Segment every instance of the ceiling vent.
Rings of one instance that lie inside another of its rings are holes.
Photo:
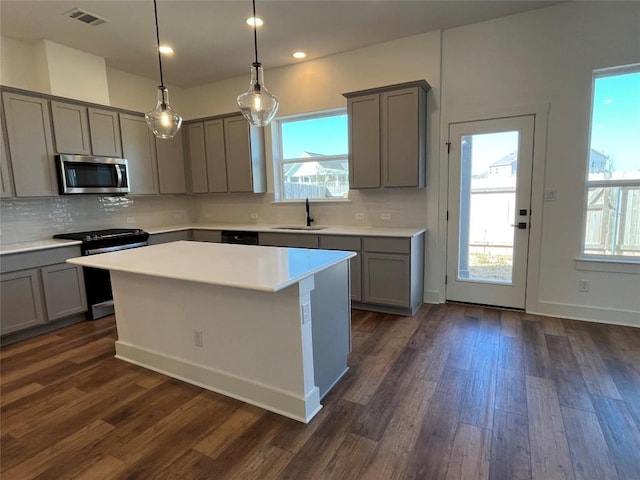
[[[74,8],[74,9],[70,11],[65,13],[64,15],[72,19],[74,19],[91,26],[97,26],[110,21],[106,19],[78,8]]]

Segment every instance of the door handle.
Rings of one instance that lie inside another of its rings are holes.
[[[510,225],[513,227],[517,227],[519,229],[524,230],[522,229],[527,229],[527,223],[525,222],[518,222],[520,223]]]

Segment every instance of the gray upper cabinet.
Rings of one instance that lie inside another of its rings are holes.
[[[91,142],[89,132],[89,125],[87,107],[82,105],[70,104],[55,101],[51,101],[51,110],[53,122],[55,142],[55,149],[57,153],[87,155],[91,155]]]
[[[158,194],[156,150],[155,139],[143,116],[130,115],[120,113],[120,120],[123,155],[128,161],[131,194]]]
[[[225,152],[225,146],[224,123],[223,119],[219,119],[204,122],[207,178],[208,184],[208,191],[212,193],[224,192],[228,192],[226,159]]]
[[[6,144],[4,138],[4,130],[2,126],[4,123],[4,117],[2,109],[0,107],[0,197],[8,197],[12,196],[13,192],[11,183],[11,179],[9,171],[8,154],[7,155]]]
[[[187,142],[188,162],[190,174],[190,185],[189,191],[192,193],[208,193],[207,173],[205,143],[204,128],[204,123],[197,123],[195,124],[189,124],[184,126],[187,137]]]
[[[425,184],[426,144],[426,129],[427,125],[426,94],[430,87],[425,80],[343,94],[347,98],[349,121],[350,188],[407,187],[423,188]]]
[[[380,98],[378,94],[372,94],[353,98],[348,100],[349,161],[349,189],[379,188],[381,184],[380,153]]]
[[[91,142],[91,148],[93,155],[119,158],[122,157],[122,150],[120,134],[120,125],[118,112],[88,107],[88,114]]]
[[[187,192],[185,174],[185,161],[183,143],[183,129],[180,129],[176,135],[170,139],[155,139],[156,146],[158,170],[159,190],[161,194],[183,194]]]
[[[8,143],[16,197],[54,196],[58,194],[50,119],[49,103],[46,99],[18,94],[10,92],[3,92],[3,99]]]
[[[262,129],[250,127],[242,115],[234,114],[217,117],[188,125],[188,153],[191,178],[191,193],[211,193],[234,192],[262,193],[266,192],[266,170],[264,152],[264,138]],[[206,187],[202,178],[206,178]]]

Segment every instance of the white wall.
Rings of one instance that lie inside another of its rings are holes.
[[[534,184],[533,200],[542,210],[533,212],[542,228],[531,232],[532,246],[530,267],[538,271],[537,278],[529,279],[527,311],[552,315],[640,325],[640,275],[575,270],[575,259],[580,255],[582,218],[590,112],[592,70],[601,68],[640,62],[640,2],[570,2],[534,11],[446,31],[443,35],[442,98],[442,132],[445,137],[449,122],[462,121],[471,117],[489,118],[506,110],[521,107],[525,110],[545,104],[549,105],[546,158],[543,154],[534,169],[540,173],[541,182]],[[542,202],[543,188],[557,190],[557,201]],[[591,293],[578,293],[579,279],[591,280]]]

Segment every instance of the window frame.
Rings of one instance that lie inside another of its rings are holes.
[[[288,199],[284,198],[284,177],[282,173],[284,165],[312,162],[319,162],[318,157],[298,158],[289,158],[285,159],[283,154],[284,150],[283,146],[282,127],[285,123],[302,121],[337,116],[347,115],[347,107],[337,108],[287,116],[276,118],[272,123],[272,146],[273,144],[272,160],[274,184],[274,203],[298,203],[306,201],[302,198],[296,198]],[[333,203],[338,202],[349,202],[349,189],[344,197],[309,197],[309,201],[317,203],[322,202]],[[323,156],[320,162],[339,161],[344,161],[349,162],[348,146],[347,151],[344,155],[331,155]]]
[[[576,260],[581,266],[580,270],[589,270],[584,262],[594,262],[594,270],[601,271],[599,266],[609,262],[609,267],[616,269],[615,265],[628,264],[640,264],[640,256],[626,255],[613,255],[586,253],[588,234],[587,230],[589,210],[589,190],[595,188],[609,188],[640,187],[640,179],[606,179],[590,180],[590,159],[593,128],[593,115],[595,104],[595,89],[597,80],[602,78],[640,72],[640,63],[595,70],[592,74],[590,108],[588,139],[586,159],[585,184],[583,198],[582,221],[580,255]]]

